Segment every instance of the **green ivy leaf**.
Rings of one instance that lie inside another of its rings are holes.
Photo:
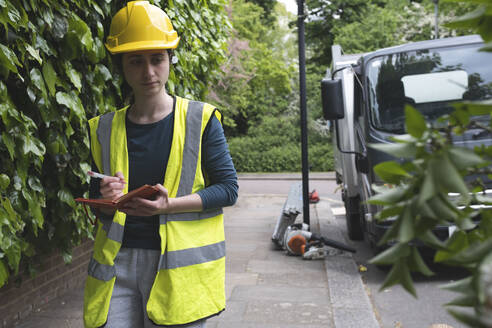
[[[58,14],[55,14],[54,16],[52,32],[53,36],[58,39],[62,39],[66,34],[68,30],[69,25],[67,20],[66,17],[62,16]]]
[[[419,197],[418,203],[421,205],[425,202],[430,199],[435,195],[437,191],[435,187],[434,177],[432,172],[434,172],[432,170],[428,170],[426,176],[425,174],[424,180],[422,184],[420,192],[418,197]]]
[[[89,60],[93,63],[96,63],[103,59],[106,55],[106,50],[104,45],[101,39],[97,38],[93,40],[93,44],[92,48],[88,53]]]
[[[457,320],[461,322],[465,323],[470,327],[482,328],[486,328],[481,321],[477,316],[475,313],[471,314],[466,312],[457,311],[452,309],[448,309],[448,312]]]
[[[34,176],[30,176],[28,179],[28,184],[30,188],[34,191],[41,193],[45,192],[44,191],[44,189],[42,186],[40,181],[38,177]]]
[[[12,243],[10,248],[4,250],[7,257],[8,263],[11,268],[14,268],[14,275],[18,274],[19,264],[21,256],[21,254],[20,243]]]
[[[7,16],[10,21],[10,22],[16,29],[19,25],[23,25],[21,24],[19,24],[21,19],[21,14],[18,10],[12,3],[8,2],[7,3],[7,8],[8,8],[7,12]]]
[[[26,49],[33,58],[37,60],[39,64],[42,64],[43,62],[42,58],[40,57],[39,50],[33,48],[31,45],[27,44],[26,45]]]
[[[76,14],[72,12],[68,22],[69,22],[69,29],[68,34],[69,42],[75,49],[79,48],[79,45],[82,45],[85,51],[91,51],[93,44],[93,40],[91,32],[89,28],[85,22],[79,18]]]
[[[412,215],[410,209],[410,207],[407,207],[404,211],[400,219],[401,221],[399,229],[398,238],[401,243],[405,243],[409,242],[414,238],[415,234],[415,229]]]
[[[448,156],[444,155],[435,157],[429,161],[429,169],[434,177],[434,181],[441,190],[445,192],[457,192],[461,194],[464,199],[469,199],[468,189],[462,177],[456,168],[450,160]]]
[[[377,213],[377,218],[380,219],[384,220],[385,219],[396,217],[401,214],[404,208],[403,206],[388,206],[384,208],[382,208],[384,209]]]
[[[40,10],[39,14],[43,19],[46,24],[51,28],[54,21],[54,15],[50,7],[46,8],[39,8]]]
[[[454,222],[457,218],[458,216],[455,208],[450,207],[448,203],[442,199],[438,193],[437,195],[430,199],[427,203],[432,211],[436,216],[442,220]]]
[[[22,67],[22,66],[14,52],[7,47],[2,44],[0,44],[0,63],[11,71],[15,73],[18,73],[17,66]]]
[[[464,295],[456,298],[451,301],[444,304],[444,305],[449,306],[453,306],[472,307],[478,305],[478,301],[475,295]]]
[[[81,80],[81,76],[79,72],[75,70],[69,62],[67,62],[65,66],[65,71],[68,77],[72,83],[77,89],[80,92],[82,85]]]
[[[427,245],[436,249],[441,250],[446,249],[444,243],[436,237],[436,236],[432,231],[428,230],[427,229],[424,233],[419,235],[419,239],[425,243]]]
[[[72,254],[70,252],[64,251],[62,253],[62,257],[64,261],[65,264],[68,264],[72,262]]]
[[[50,95],[54,97],[56,90],[55,86],[57,81],[57,76],[55,71],[50,61],[45,61],[45,62],[42,68],[43,76],[49,91]]]
[[[380,292],[389,287],[396,285],[400,281],[401,269],[399,262],[398,262],[392,266],[392,268],[386,277],[386,278],[381,286],[379,290]]]
[[[32,153],[38,156],[42,156],[44,155],[46,150],[44,146],[38,139],[25,135],[20,138],[23,140],[23,146],[22,148],[25,155],[31,152]]]
[[[29,166],[31,165],[31,161],[33,156],[21,156],[23,157],[18,158],[17,162],[16,173],[17,173],[17,177],[21,179],[21,189],[25,187],[26,179],[27,179]],[[25,135],[21,137],[25,138]]]
[[[13,162],[14,159],[15,151],[15,143],[12,138],[8,133],[4,132],[2,134],[2,140],[5,146],[6,146],[10,156],[10,158]]]
[[[454,105],[456,109],[457,108],[462,108],[468,110],[470,114],[475,116],[486,115],[492,115],[492,109],[491,111],[492,104],[492,100],[488,98],[488,100],[469,102],[458,103]]]
[[[411,269],[421,273],[426,276],[429,277],[434,275],[434,272],[432,272],[421,256],[419,250],[416,248],[412,248],[412,255],[410,259],[410,267]]]
[[[79,166],[80,170],[75,171],[76,174],[81,180],[82,181],[86,183],[89,183],[90,178],[88,177],[87,172],[91,170],[91,167],[89,163],[83,162],[84,163],[80,163]]]
[[[1,175],[0,173],[0,189],[5,190],[6,190],[10,183],[10,179],[7,174],[2,173]]]
[[[400,282],[403,287],[413,296],[417,298],[416,290],[415,290],[411,276],[410,270],[409,269],[407,263],[402,261],[402,267],[400,270]]]
[[[405,125],[408,132],[411,136],[416,138],[420,138],[427,129],[426,121],[423,115],[417,110],[409,105],[405,105]]]
[[[65,106],[68,108],[81,120],[85,119],[85,112],[81,102],[77,95],[73,92],[69,94],[64,92],[57,92],[56,95],[56,101],[60,104]]]
[[[8,270],[3,260],[0,259],[0,288],[7,282],[9,275]]]
[[[389,265],[395,263],[400,259],[409,256],[411,252],[409,245],[405,243],[397,243],[384,251],[373,258],[369,260],[369,263],[379,265]]]
[[[437,216],[427,203],[421,203],[423,204],[418,204],[420,211],[421,214],[423,218],[428,219],[437,220],[438,218]]]
[[[61,201],[71,206],[71,207],[75,207],[75,202],[73,196],[70,192],[70,191],[65,188],[63,188],[58,191],[57,195],[60,200]]]
[[[489,283],[488,282],[488,278],[492,273],[492,252],[489,252],[480,262],[478,266],[478,270],[476,276],[477,276],[476,283],[476,287],[478,299],[481,304],[487,303],[487,291]]]
[[[47,41],[41,36],[40,35],[36,35],[35,37],[36,41],[35,46],[36,49],[39,49],[47,55],[47,56],[56,55],[55,50],[49,46]]]
[[[36,236],[37,234],[37,227],[42,228],[43,226],[44,220],[44,216],[43,216],[40,204],[36,197],[32,195],[25,189],[23,189],[22,192],[24,198],[28,203],[29,212],[33,219],[34,219],[33,224],[34,232]]]
[[[70,123],[69,120],[65,120],[65,134],[68,138],[74,134],[75,132]],[[65,154],[66,152],[66,147],[64,152]]]
[[[469,246],[466,232],[459,230],[454,233],[446,242],[446,250],[441,250],[436,253],[434,259],[435,262],[443,262],[452,257],[459,252],[465,249]]]
[[[484,159],[476,154],[473,150],[467,148],[459,147],[453,147],[449,149],[450,158],[451,160],[458,170],[476,166],[482,164],[486,163]]]
[[[411,143],[382,143],[378,144],[370,144],[369,146],[374,149],[387,153],[395,157],[400,158],[414,158],[416,153],[416,149],[415,144]]]
[[[406,170],[402,166],[396,162],[392,161],[380,163],[374,167],[374,172],[384,181],[388,183],[395,184],[399,184],[403,177],[408,177],[410,176]]]
[[[460,280],[456,281],[440,286],[441,290],[442,289],[459,293],[470,293],[472,290],[472,277],[467,277]]]
[[[399,260],[393,267],[380,288],[380,291],[399,283],[411,294],[416,298],[416,292],[411,279],[410,272],[407,265],[403,260]]]
[[[398,202],[404,197],[406,190],[405,188],[398,186],[399,187],[389,188],[371,197],[368,202],[371,204],[380,205],[390,205]]]
[[[30,76],[33,83],[36,88],[41,91],[43,99],[47,99],[47,92],[45,84],[40,71],[36,68],[33,68],[30,72]]]
[[[481,243],[475,243],[464,249],[460,252],[446,260],[451,264],[465,266],[468,264],[472,264],[483,259],[484,257],[492,251],[492,238]]]

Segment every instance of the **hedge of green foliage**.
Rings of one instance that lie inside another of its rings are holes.
[[[123,104],[120,89],[121,77],[113,73],[111,60],[103,44],[112,17],[127,1],[93,0],[0,0],[0,163],[0,288],[7,280],[9,275],[18,273],[20,263],[25,262],[28,269],[33,270],[31,264],[37,255],[59,248],[67,262],[71,260],[71,249],[84,238],[93,236],[93,228],[81,207],[75,204],[74,197],[87,195],[88,183],[86,172],[89,168],[89,148],[86,124],[87,119],[101,113],[114,110]],[[165,8],[182,39],[176,53],[179,61],[170,74],[169,90],[173,93],[199,99],[206,93],[207,86],[215,77],[215,72],[223,60],[229,26],[224,0],[150,1]]]
[[[259,126],[251,128],[248,136],[232,138],[228,140],[230,150],[237,172],[297,172],[301,171],[301,144],[299,134],[300,129],[299,125],[293,117],[263,117],[263,121]],[[311,171],[329,171],[333,170],[333,164],[332,147],[330,139],[326,137],[322,137],[314,131],[310,131],[308,138],[308,161]]]
[[[234,164],[238,172],[297,172],[301,171],[301,147],[300,143],[291,142],[285,145],[262,148],[257,147],[263,143],[259,138],[249,137],[243,138],[233,138],[229,141],[229,145]],[[333,171],[333,166],[332,149],[331,145],[327,140],[327,143],[322,143],[312,144],[308,146],[308,160],[310,171],[317,172]]]

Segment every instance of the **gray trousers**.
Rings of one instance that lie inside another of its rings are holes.
[[[105,328],[141,328],[162,327],[153,324],[147,315],[146,306],[157,271],[160,254],[160,251],[154,250],[127,248],[121,248],[115,260],[116,276],[116,280],[110,304],[108,319]],[[182,325],[176,326],[182,328],[205,328],[205,319],[199,322],[187,325]]]

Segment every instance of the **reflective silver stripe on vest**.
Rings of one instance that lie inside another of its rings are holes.
[[[110,162],[110,141],[111,137],[112,123],[115,113],[114,111],[109,113],[105,114],[100,117],[98,127],[96,132],[99,142],[101,146],[101,151],[102,161],[103,173],[107,175],[111,175]]]
[[[198,156],[200,148],[201,128],[202,122],[203,102],[189,101],[186,117],[186,128],[182,167],[180,181],[176,197],[188,195],[192,193],[193,183],[195,179],[196,169],[198,161]]]
[[[168,214],[167,217],[167,221],[190,221],[206,219],[214,217],[223,213],[223,209],[212,209],[214,210],[209,210],[201,212],[190,212],[182,213]]]
[[[201,247],[185,249],[183,250],[167,252],[161,256],[159,264],[159,270],[164,269],[173,269],[198,264],[214,261],[224,257],[225,255],[225,241],[221,241],[221,242]]]
[[[110,162],[111,138],[112,126],[112,122],[114,118],[115,112],[111,112],[100,116],[99,122],[96,133],[97,133],[98,140],[101,146],[101,151],[102,165],[104,174],[111,175]],[[124,230],[124,226],[115,222],[113,222],[111,217],[111,220],[105,219],[100,219],[103,224],[103,229],[106,233],[108,238],[121,244],[123,240]]]
[[[105,220],[101,222],[103,223],[103,229],[106,233],[108,239],[115,241],[121,244],[123,240],[124,232],[124,226],[116,222],[112,221]]]
[[[166,214],[163,214],[159,215],[159,221],[160,225],[166,224],[167,222],[167,216]]]
[[[110,218],[108,218],[100,216],[99,218],[98,216],[99,221],[103,224],[102,229],[106,232],[107,236],[109,234],[109,230],[111,226],[112,221],[112,217]]]
[[[98,262],[93,258],[91,258],[89,263],[88,272],[89,276],[91,276],[97,279],[104,281],[108,281],[115,277],[116,273],[115,267],[113,266],[102,264]]]

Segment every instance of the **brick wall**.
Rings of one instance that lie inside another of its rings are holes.
[[[65,264],[59,252],[47,257],[42,263],[36,276],[33,278],[23,275],[21,284],[15,283],[12,279],[0,289],[0,327],[5,328],[13,327],[14,323],[39,308],[46,304],[53,299],[62,295],[67,291],[80,286],[84,283],[87,275],[87,269],[94,241],[88,240],[73,249],[72,260],[71,264]]]

